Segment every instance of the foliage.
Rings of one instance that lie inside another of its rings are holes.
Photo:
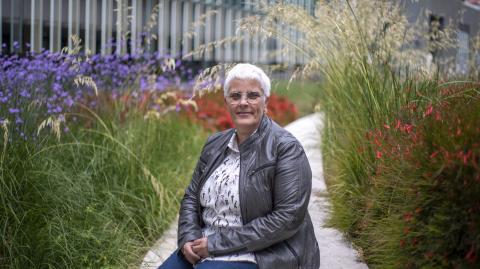
[[[44,51],[40,53],[30,53],[23,57],[16,55],[0,55],[0,121],[8,120],[10,124],[8,128],[12,139],[18,137],[24,140],[30,139],[35,140],[39,139],[37,127],[45,120],[49,118],[63,124],[65,120],[65,113],[72,112],[74,104],[81,103],[95,110],[104,109],[99,101],[109,99],[113,101],[123,98],[128,98],[130,103],[142,103],[145,93],[156,97],[172,87],[179,89],[183,87],[191,87],[193,73],[178,61],[166,58],[158,54],[125,55],[121,56],[115,55],[102,56],[98,55],[88,56],[76,54],[74,55]],[[151,109],[159,111],[165,108],[153,103]],[[187,79],[189,83],[182,83],[182,79]],[[115,107],[116,111],[124,109]],[[113,102],[122,105],[122,102]],[[101,98],[96,97],[101,94]]]
[[[480,169],[478,165],[480,158],[480,129],[478,125],[480,118],[480,84],[466,84],[464,85],[437,85],[439,96],[433,100],[422,96],[415,102],[411,102],[401,110],[397,118],[377,129],[367,132],[369,151],[361,150],[365,154],[376,154],[365,158],[373,159],[372,169],[367,172],[371,186],[367,200],[376,202],[364,208],[365,215],[372,216],[373,221],[384,221],[385,216],[398,218],[402,232],[396,246],[403,257],[397,261],[397,267],[417,268],[421,267],[434,268],[445,267],[475,268],[479,266],[478,253],[480,249],[480,212]],[[363,223],[364,230],[369,230],[371,226]],[[385,207],[394,201],[389,207],[390,212],[385,212]],[[355,232],[361,235],[366,231],[360,230]]]
[[[241,32],[279,39],[286,46],[277,52],[281,55],[299,54],[307,59],[306,65],[297,69],[293,77],[323,79],[318,90],[319,108],[325,115],[325,126],[322,136],[322,150],[324,158],[324,171],[333,205],[332,224],[346,233],[360,249],[370,268],[478,268],[479,241],[477,212],[479,189],[477,162],[478,158],[478,83],[453,82],[448,73],[438,72],[437,66],[428,64],[426,55],[433,46],[437,52],[452,47],[452,34],[449,29],[428,33],[427,29],[408,23],[398,2],[361,0],[357,1],[337,0],[333,1],[318,1],[315,16],[300,8],[290,5],[267,5],[262,16],[252,16],[241,23]],[[430,40],[426,48],[417,48],[411,45],[418,39]],[[291,39],[288,33],[293,30],[302,38],[297,42]],[[478,81],[478,72],[474,71],[468,80]],[[442,95],[442,91],[454,91],[454,93]],[[429,36],[434,33],[438,38]]]
[[[170,94],[171,90],[191,87],[191,73],[178,61],[165,58],[158,54],[91,56],[44,52],[24,55],[0,55],[0,202],[0,268],[75,268],[130,267],[138,265],[147,248],[158,238],[174,217],[183,190],[188,181],[205,136],[200,128],[180,120],[175,112],[176,104],[189,103]],[[162,117],[149,117],[157,112]]]
[[[29,141],[11,143],[3,147],[0,180],[0,222],[2,242],[0,246],[0,267],[11,268],[42,268],[129,267],[138,264],[146,250],[168,226],[175,214],[183,189],[187,183],[204,137],[198,128],[179,121],[177,117],[145,120],[140,116],[131,116],[121,125],[116,122],[102,122],[99,118],[89,130],[79,126],[70,126],[70,131],[59,141],[44,136],[40,144]]]
[[[201,95],[197,95],[194,99],[198,107],[198,112],[191,109],[184,109],[185,111],[184,115],[191,121],[198,123],[203,126],[206,130],[213,131],[223,130],[235,127],[224,102],[223,90],[220,90],[215,92],[211,92]],[[281,125],[285,125],[295,120],[298,116],[298,112],[296,106],[285,97],[271,92],[267,106],[267,114],[275,121]]]
[[[289,100],[298,108],[298,115],[303,116],[308,115],[315,112],[318,102],[319,94],[319,82],[312,80],[304,80],[299,82],[295,81],[289,84],[288,81],[281,81],[274,83],[272,87],[275,94],[286,97]]]

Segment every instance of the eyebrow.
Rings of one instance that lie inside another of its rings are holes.
[[[238,93],[242,91],[236,89],[232,89],[231,88],[230,93]],[[248,90],[247,93],[252,92],[256,92],[260,93],[264,92],[260,89],[259,91],[253,90]]]

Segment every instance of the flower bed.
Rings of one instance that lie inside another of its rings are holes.
[[[178,61],[165,58],[158,54],[128,55],[121,56],[113,55],[103,56],[97,55],[89,56],[45,52],[29,54],[22,58],[17,55],[0,55],[0,123],[9,122],[10,138],[19,137],[26,139],[37,139],[38,133],[37,127],[48,118],[54,119],[60,124],[64,124],[66,113],[73,112],[73,104],[82,104],[90,109],[107,114],[124,113],[133,105],[141,108],[145,101],[147,95],[151,98],[155,99],[166,91],[172,88],[178,89],[189,88],[193,74]],[[166,108],[156,104],[151,104],[155,106],[141,109],[151,109],[160,111]],[[188,80],[182,84],[181,78]]]
[[[389,195],[392,201],[388,218],[394,217],[398,220],[396,249],[401,255],[396,267],[411,268],[427,267],[462,268],[475,268],[479,266],[478,254],[480,249],[480,165],[480,84],[468,84],[447,87],[438,86],[440,96],[434,102],[428,98],[407,104],[398,116],[389,123],[366,134],[367,144],[371,149],[363,154],[374,153],[372,166],[368,173],[369,180],[372,185],[370,201],[379,201],[380,195]],[[387,216],[373,213],[382,209],[382,203],[374,203],[365,208],[365,213],[373,218],[373,221],[380,221]],[[369,230],[367,223],[364,230]]]
[[[176,113],[163,113],[169,110],[170,104],[151,103],[146,101],[162,98],[172,88],[183,88],[180,77],[189,77],[188,71],[182,69],[180,62],[168,61],[159,55],[87,57],[45,52],[38,54],[29,54],[24,57],[0,55],[0,199],[0,238],[0,267],[17,268],[47,267],[58,268],[124,268],[137,266],[148,248],[168,226],[175,215],[182,192],[188,181],[205,137],[201,128],[180,120]],[[144,118],[147,111],[163,112],[161,119]]]

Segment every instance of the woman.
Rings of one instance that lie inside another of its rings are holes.
[[[274,122],[265,114],[270,90],[270,80],[260,68],[250,64],[238,64],[228,72],[224,87],[225,102],[236,128],[212,135],[205,144],[189,185],[186,190],[181,204],[178,228],[178,249],[158,268],[163,269],[219,268],[270,269],[309,268],[318,269],[320,256],[311,220],[307,210],[311,188],[311,170],[302,146],[293,136]]]

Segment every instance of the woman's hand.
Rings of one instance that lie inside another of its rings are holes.
[[[193,265],[194,265],[202,258],[198,256],[192,248],[194,241],[192,242],[187,242],[182,248],[182,252],[184,256],[187,260],[189,262]]]
[[[204,237],[193,241],[192,249],[196,254],[202,258],[205,258],[209,256],[208,251],[208,241],[207,237]]]

